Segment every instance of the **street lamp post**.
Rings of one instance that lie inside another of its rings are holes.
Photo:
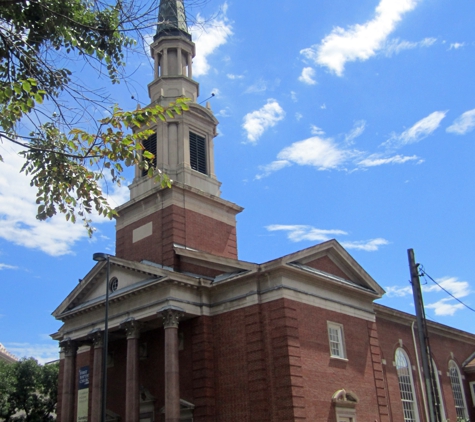
[[[93,260],[99,262],[107,261],[106,272],[106,286],[105,309],[105,319],[104,332],[103,343],[102,370],[102,391],[101,422],[106,422],[107,380],[107,369],[108,347],[108,315],[109,305],[110,261],[110,255],[103,253],[93,253]]]

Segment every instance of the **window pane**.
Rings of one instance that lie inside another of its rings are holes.
[[[456,410],[457,418],[466,418],[467,414],[464,395],[460,378],[460,375],[458,367],[454,361],[449,361],[449,373]]]
[[[418,417],[415,405],[414,387],[412,378],[411,367],[408,357],[403,350],[399,348],[396,351],[395,357],[397,373],[398,375],[400,392],[403,409],[404,419],[405,422],[418,422],[417,416]]]
[[[345,358],[343,343],[342,328],[341,326],[334,324],[330,324],[332,325],[328,325],[328,330],[330,350],[330,356],[335,357]]]

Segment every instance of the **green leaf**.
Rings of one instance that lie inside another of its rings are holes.
[[[29,81],[25,80],[26,81],[22,81],[22,87],[25,92],[29,93],[31,90],[31,85]]]

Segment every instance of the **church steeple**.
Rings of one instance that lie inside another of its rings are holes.
[[[154,40],[158,39],[161,36],[165,36],[180,35],[191,40],[191,36],[189,33],[186,18],[185,8],[182,0],[160,0],[159,15],[156,36],[155,34]]]
[[[150,48],[152,57],[154,61],[154,80],[149,86],[149,94],[152,101],[166,106],[170,102],[181,96],[190,98],[195,102],[199,94],[199,84],[193,80],[192,67],[192,60],[195,55],[195,45],[192,41],[186,21],[186,13],[182,0],[161,0],[159,11],[159,21],[153,43]]]
[[[162,188],[137,167],[134,180],[130,187],[130,201],[117,208],[116,243],[116,255],[121,258],[137,261],[146,260],[184,270],[186,265],[175,252],[176,248],[188,248],[227,258],[237,258],[236,215],[242,211],[241,207],[220,198],[220,183],[216,177],[214,167],[214,150],[213,141],[217,134],[217,121],[209,106],[204,107],[197,103],[199,84],[193,79],[192,60],[195,55],[195,46],[188,31],[183,0],[161,0],[159,15],[160,22],[150,50],[154,63],[154,79],[148,86],[151,104],[159,104],[166,107],[180,97],[190,98],[189,110],[164,121],[157,121],[154,134],[144,143],[144,148],[155,155],[154,165],[173,180],[171,188]],[[191,266],[186,271],[192,271]]]

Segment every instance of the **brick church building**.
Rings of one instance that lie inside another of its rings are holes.
[[[167,173],[174,182],[171,188],[161,188],[137,169],[130,191],[130,200],[119,208],[116,229],[116,255],[96,264],[52,314],[64,324],[52,337],[62,345],[57,419],[62,422],[100,421],[106,292],[109,288],[107,379],[107,421],[281,422],[292,421],[371,422],[429,422],[414,316],[375,303],[385,292],[335,239],[261,264],[238,260],[236,216],[243,208],[220,197],[220,184],[214,172],[213,142],[218,122],[209,107],[198,105],[199,84],[193,80],[192,65],[195,48],[185,22],[183,0],[161,0],[159,24],[151,49],[155,65],[154,79],[148,86],[152,104],[167,104],[180,96],[191,97],[190,111],[156,125],[156,132],[144,146],[156,155],[155,165]],[[475,335],[430,322],[429,333],[440,401],[437,405],[444,420],[475,419]]]

